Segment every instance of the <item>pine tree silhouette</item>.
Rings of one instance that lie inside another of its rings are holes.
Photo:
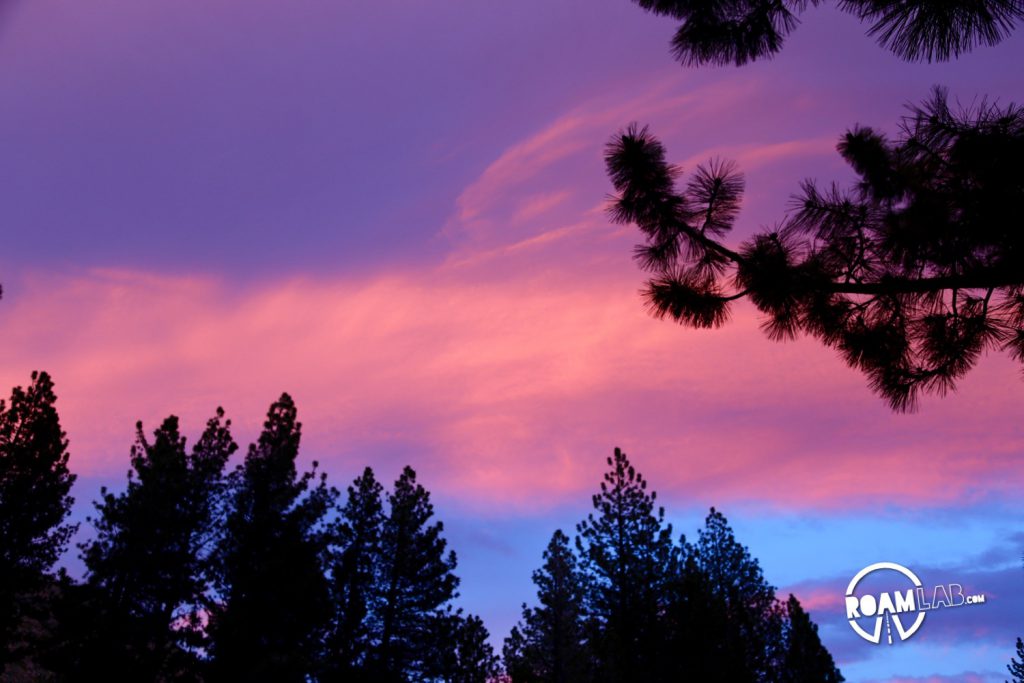
[[[775,597],[775,590],[764,578],[758,561],[751,556],[747,548],[736,541],[733,531],[722,514],[712,508],[692,550],[694,563],[706,579],[709,592],[724,608],[728,627],[721,640],[729,659],[734,658],[743,665],[746,680],[760,681],[770,679],[782,654],[784,612]]]
[[[462,616],[461,611],[449,610],[436,616],[432,621],[431,648],[434,654],[427,662],[426,680],[448,683],[488,683],[494,680],[500,670],[499,660],[488,641],[489,634],[481,619],[474,615]]]
[[[638,680],[655,683],[695,680],[705,683],[837,683],[843,680],[817,635],[817,628],[795,599],[782,606],[749,551],[737,541],[724,516],[713,507],[695,543],[674,543],[662,509],[655,509],[656,496],[622,451],[616,449],[598,494],[593,497],[595,512],[579,525],[574,555],[564,534],[557,530],[544,554],[545,564],[534,575],[540,606],[523,609],[523,618],[506,639],[503,648],[507,679],[512,683],[591,682],[625,683]]]
[[[0,401],[0,676],[7,663],[28,657],[35,646],[29,623],[45,619],[45,594],[53,591],[53,579],[47,575],[64,550],[77,526],[64,523],[73,502],[69,492],[76,477],[68,469],[68,443],[55,407],[56,396],[50,376],[44,372],[32,372],[29,388],[14,387],[9,402]]]
[[[647,481],[633,468],[624,452],[616,448],[613,457],[608,458],[609,472],[605,474],[600,493],[593,497],[594,512],[577,526],[577,543],[582,571],[587,578],[588,639],[592,641],[593,670],[597,681],[654,680],[661,652],[659,616],[663,611],[668,585],[680,555],[671,538],[672,528],[664,522],[664,509],[655,507],[656,493],[647,491]]]
[[[434,620],[443,617],[442,608],[457,595],[456,591],[459,581],[455,575],[456,557],[454,552],[445,553],[447,542],[442,536],[443,525],[440,521],[432,523],[433,509],[428,491],[417,482],[415,470],[406,466],[388,497],[389,509],[383,525],[380,543],[380,559],[378,568],[380,584],[370,623],[379,644],[373,665],[374,674],[380,680],[423,680],[437,654],[432,650],[429,636],[434,627]]]
[[[193,650],[200,644],[201,622],[211,587],[206,569],[209,552],[213,542],[216,506],[223,489],[222,473],[228,459],[237,447],[230,435],[230,421],[224,421],[224,412],[219,408],[190,454],[176,416],[168,417],[147,441],[141,422],[136,425],[136,442],[131,449],[131,469],[126,490],[117,495],[103,488],[101,502],[97,502],[96,537],[83,546],[83,557],[88,570],[87,582],[92,594],[95,623],[85,660],[78,663],[79,674],[140,680],[197,678],[198,661]]]
[[[504,655],[506,666],[514,682],[545,681],[552,683],[581,683],[587,679],[588,654],[584,636],[583,583],[569,539],[561,530],[556,530],[543,554],[544,565],[533,573],[533,581],[537,588],[538,607],[532,608],[523,605],[522,620],[505,642]]]
[[[830,653],[824,647],[818,634],[818,628],[803,609],[796,597],[791,594],[786,603],[786,618],[785,652],[782,665],[783,683],[841,683],[845,680],[837,668]]]
[[[841,9],[870,24],[868,34],[903,59],[910,61],[943,61],[969,51],[979,45],[996,45],[1008,36],[1024,16],[1024,4],[1016,0],[961,0],[938,2],[927,0],[906,0],[899,2],[884,0],[838,0],[835,4]],[[682,21],[671,43],[673,55],[683,64],[743,64],[774,55],[782,49],[785,39],[800,23],[799,16],[808,6],[821,4],[821,0],[729,0],[714,2],[700,2],[696,0],[633,0],[646,10]]]
[[[371,607],[375,604],[379,582],[378,571],[381,560],[380,538],[385,520],[382,501],[383,487],[377,481],[371,468],[367,467],[348,489],[348,500],[342,510],[337,532],[338,551],[332,561],[331,601],[334,612],[327,641],[324,672],[320,678],[325,681],[344,681],[355,680],[362,675],[371,656],[374,645],[369,620]]]
[[[1024,643],[1019,637],[1016,642],[1016,656],[1020,659],[1011,658],[1011,662],[1007,667],[1012,679],[1007,683],[1024,683]]]
[[[219,680],[276,681],[303,681],[315,672],[321,643],[330,618],[329,591],[325,568],[328,537],[324,518],[337,496],[316,469],[299,475],[296,466],[301,430],[293,400],[285,393],[271,407],[258,441],[250,447],[243,464],[232,474],[230,501],[223,538],[218,549],[218,584],[224,602],[211,612],[213,672]]]
[[[972,368],[985,350],[1000,349],[1024,363],[1024,242],[1017,210],[1024,198],[1024,109],[1015,105],[1001,106],[983,103],[969,111],[953,112],[941,87],[904,119],[901,136],[893,142],[871,128],[857,127],[842,138],[837,149],[861,179],[852,190],[822,189],[807,181],[793,204],[793,213],[779,228],[756,235],[733,249],[722,240],[733,227],[744,188],[743,178],[732,164],[718,162],[697,169],[682,192],[675,188],[679,170],[666,162],[664,146],[645,129],[631,127],[610,141],[605,161],[617,194],[611,210],[615,221],[637,224],[647,240],[635,250],[640,267],[653,272],[644,294],[651,313],[697,328],[715,328],[727,322],[732,302],[746,297],[767,317],[762,326],[770,338],[782,341],[804,333],[837,350],[848,365],[866,374],[870,387],[898,411],[913,410],[921,393],[946,394]]]

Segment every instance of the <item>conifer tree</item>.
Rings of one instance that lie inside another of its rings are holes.
[[[856,126],[840,139],[837,149],[859,178],[850,189],[805,182],[784,223],[730,246],[725,242],[738,217],[745,181],[733,163],[717,162],[697,168],[684,187],[677,187],[681,170],[667,162],[665,148],[647,129],[631,126],[608,142],[606,163],[617,194],[610,210],[615,221],[635,224],[645,236],[634,252],[640,266],[651,273],[643,295],[652,314],[696,328],[717,328],[727,323],[734,302],[746,298],[765,315],[763,330],[775,341],[806,334],[838,352],[848,365],[864,373],[871,388],[897,411],[913,410],[923,394],[946,395],[973,368],[986,350],[1002,350],[1017,361],[1024,361],[1024,245],[1016,211],[1024,197],[1024,107],[981,101],[977,106],[955,111],[944,88],[936,88],[929,99],[909,111],[895,140],[870,127]]]
[[[719,662],[742,665],[742,673],[737,673],[735,681],[771,681],[779,667],[782,652],[784,614],[775,597],[775,590],[764,578],[758,561],[751,556],[747,548],[736,541],[733,531],[723,515],[712,508],[692,550],[692,567],[699,571],[706,583],[706,589],[712,601],[712,616],[719,607],[723,612],[725,630],[718,636],[719,646],[716,658]]]
[[[68,442],[62,429],[55,406],[56,397],[50,376],[44,372],[33,372],[28,389],[13,388],[9,404],[0,400],[0,674],[6,661],[19,658],[26,653],[13,651],[16,630],[23,619],[39,617],[32,612],[42,604],[36,594],[53,582],[46,578],[77,527],[64,523],[73,502],[69,494],[75,477],[68,469]]]
[[[440,521],[432,523],[433,509],[428,491],[417,482],[415,470],[407,466],[395,483],[393,492],[389,496],[389,510],[383,525],[380,543],[379,591],[371,622],[379,646],[375,655],[375,674],[382,680],[424,680],[432,658],[439,656],[430,645],[430,634],[442,608],[455,597],[459,580],[455,575],[456,557],[454,552],[445,553],[447,542],[442,536],[443,525]]]
[[[647,482],[633,467],[624,453],[616,448],[601,486],[601,492],[593,497],[594,513],[578,526],[577,547],[581,557],[581,568],[588,578],[586,606],[588,611],[588,637],[592,639],[592,652],[595,675],[598,680],[654,680],[664,652],[660,640],[659,616],[664,610],[668,584],[679,554],[671,539],[672,528],[664,522],[664,509],[655,509],[656,493],[647,491]]]
[[[682,559],[679,572],[670,585],[669,604],[663,623],[668,648],[674,658],[664,663],[665,680],[692,680],[707,683],[742,683],[755,680],[743,658],[737,655],[734,645],[735,635],[730,626],[726,601],[712,591],[709,579],[697,563],[693,546],[683,538],[681,542]]]
[[[250,446],[244,462],[233,474],[226,526],[218,551],[218,583],[223,602],[211,615],[213,672],[220,680],[274,681],[303,681],[314,672],[330,613],[326,566],[327,537],[324,518],[337,493],[327,486],[325,476],[312,471],[299,475],[296,466],[301,430],[293,400],[285,393],[271,406],[258,441]]]
[[[978,45],[995,45],[1010,35],[1024,16],[1024,5],[1018,0],[903,0],[837,0],[838,8],[869,24],[868,35],[876,38],[879,43],[907,61],[944,61],[968,52]],[[772,56],[781,50],[786,38],[800,23],[799,15],[810,5],[819,5],[823,0],[721,0],[714,2],[703,2],[695,0],[633,0],[646,10],[681,21],[671,43],[671,49],[677,60],[686,65],[713,64],[743,64]]]
[[[1019,637],[1016,642],[1016,653],[1018,659],[1011,659],[1011,663],[1007,667],[1012,679],[1007,683],[1024,683],[1024,643]]]
[[[339,549],[333,560],[331,582],[331,602],[334,611],[327,643],[323,680],[351,680],[366,664],[373,643],[370,630],[370,608],[374,604],[378,584],[376,571],[380,561],[380,536],[384,522],[382,494],[384,489],[377,481],[371,468],[367,466],[363,473],[348,488],[348,499],[342,510],[337,532]]]
[[[588,656],[584,636],[583,583],[568,537],[560,530],[556,530],[543,555],[544,561],[542,568],[533,572],[533,581],[537,588],[538,607],[532,608],[523,607],[523,619],[505,643],[506,668],[514,683],[526,683],[530,681],[546,681],[550,683],[575,683],[584,681]]]
[[[221,492],[224,465],[237,447],[230,435],[230,421],[223,422],[224,412],[219,408],[190,454],[180,433],[177,416],[167,417],[149,442],[140,421],[131,454],[131,469],[126,490],[118,495],[102,489],[102,500],[97,503],[96,538],[82,547],[97,618],[87,660],[79,663],[80,672],[138,680],[196,678],[197,659],[189,651],[198,644],[202,614],[210,589],[206,567],[214,530],[214,515]]]
[[[782,665],[782,683],[841,683],[845,680],[837,668],[831,655],[823,645],[818,634],[818,627],[812,621],[795,596],[791,594],[786,603],[786,619],[785,652]]]
[[[447,683],[489,683],[499,672],[499,660],[488,641],[489,634],[481,619],[476,615],[463,616],[460,611],[449,610],[436,616],[433,621],[432,648],[436,654],[428,664],[426,673],[429,680]]]

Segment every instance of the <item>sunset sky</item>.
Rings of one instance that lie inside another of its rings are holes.
[[[630,258],[637,231],[609,223],[602,146],[630,121],[649,125],[684,171],[716,155],[738,161],[749,187],[733,242],[780,219],[803,178],[846,183],[852,176],[834,150],[839,135],[858,122],[893,132],[906,106],[942,83],[961,103],[1023,101],[1024,34],[946,65],[907,65],[873,43],[856,19],[824,7],[810,10],[779,58],[743,68],[682,68],[668,54],[674,22],[649,15],[627,0],[434,0],[0,0],[0,284],[0,392],[27,381],[34,368],[53,374],[76,473],[76,519],[84,518],[101,485],[122,487],[136,419],[153,428],[168,413],[180,415],[192,440],[218,405],[224,406],[243,445],[255,437],[268,405],[284,390],[294,395],[304,427],[303,460],[319,460],[340,487],[368,463],[389,483],[407,462],[418,470],[458,555],[463,607],[481,614],[498,644],[535,590],[529,579],[552,532],[584,517],[612,448],[621,446],[657,490],[678,532],[694,536],[711,504],[722,509],[773,585],[802,599],[849,682],[1002,682],[1016,636],[1024,636],[1024,482],[1021,366],[989,354],[949,398],[927,397],[914,415],[894,415],[835,354],[806,339],[780,345],[763,337],[755,310],[740,306],[732,323],[719,331],[691,331],[647,316],[638,293],[644,278]],[[988,597],[986,606],[929,615],[919,635],[893,647],[869,645],[845,621],[841,594],[856,571],[879,560],[905,564],[929,584],[957,582]]]

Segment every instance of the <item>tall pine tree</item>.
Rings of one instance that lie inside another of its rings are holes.
[[[190,453],[180,432],[178,418],[168,416],[148,441],[140,421],[131,455],[131,469],[126,490],[116,495],[103,488],[101,501],[95,504],[100,516],[95,520],[96,538],[82,547],[95,604],[96,626],[85,660],[78,663],[79,673],[138,680],[198,678],[194,653],[210,588],[207,562],[213,538],[216,506],[223,489],[223,468],[237,447],[230,434],[230,423],[220,408]]]
[[[446,683],[489,683],[499,672],[499,661],[488,641],[489,634],[481,619],[475,615],[462,616],[461,610],[450,610],[433,618],[432,646],[434,655],[427,664],[425,673],[428,680]]]
[[[337,543],[339,548],[333,560],[331,583],[331,602],[333,611],[321,678],[326,681],[350,681],[362,675],[374,644],[369,626],[370,609],[375,600],[379,584],[377,570],[380,559],[380,537],[384,522],[383,501],[383,489],[369,466],[348,488],[348,497],[337,528]]]
[[[532,608],[523,607],[523,619],[506,641],[504,651],[507,671],[514,683],[546,682],[551,683],[581,683],[586,680],[588,655],[584,636],[583,583],[568,537],[560,530],[556,530],[543,554],[544,562],[543,567],[533,573],[533,581],[537,588],[538,607]]]
[[[730,678],[734,683],[773,681],[778,673],[783,650],[784,612],[775,597],[775,589],[767,583],[757,560],[751,556],[747,548],[736,541],[733,531],[723,515],[712,508],[706,519],[705,528],[700,530],[696,545],[688,548],[687,566],[696,573],[703,584],[706,611],[709,622],[705,626],[714,625],[718,630],[713,639],[716,644],[708,668],[727,667],[731,671]]]
[[[379,646],[375,656],[375,674],[379,680],[426,680],[433,660],[441,655],[432,648],[430,635],[435,627],[434,621],[445,616],[440,610],[455,597],[459,580],[455,575],[456,557],[454,552],[445,553],[447,542],[442,536],[443,525],[440,521],[430,523],[434,513],[429,494],[417,481],[415,471],[407,466],[395,483],[393,492],[389,496],[389,510],[382,529],[379,569],[379,591],[371,623]]]
[[[822,644],[818,632],[818,627],[812,621],[795,596],[790,594],[786,606],[785,651],[782,664],[782,683],[841,683],[845,680],[837,668],[831,655]]]
[[[656,493],[647,491],[647,482],[633,467],[624,453],[616,447],[613,457],[607,459],[610,470],[605,474],[600,493],[593,497],[594,512],[578,526],[577,546],[581,556],[581,567],[588,578],[586,603],[596,680],[656,680],[664,652],[660,638],[659,617],[664,611],[668,585],[678,559],[678,551],[671,539],[672,527],[664,522],[664,509],[655,507]]]
[[[328,586],[325,569],[328,543],[324,519],[337,494],[327,486],[325,476],[316,474],[316,462],[312,471],[299,475],[296,466],[301,430],[293,400],[285,393],[271,406],[258,441],[250,446],[243,464],[232,474],[230,501],[224,534],[218,550],[218,580],[222,601],[211,616],[213,671],[217,679],[280,682],[303,681],[314,672],[330,614]]]
[[[75,478],[68,469],[68,443],[55,407],[56,396],[50,376],[44,372],[33,372],[28,389],[13,388],[9,404],[0,400],[0,674],[6,662],[26,656],[22,649],[31,646],[22,635],[16,635],[25,619],[39,618],[34,613],[41,603],[37,594],[50,583],[46,576],[65,548],[77,526],[64,523],[73,502],[69,494]]]

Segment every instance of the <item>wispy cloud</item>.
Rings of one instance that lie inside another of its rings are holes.
[[[393,451],[433,472],[439,489],[463,502],[485,508],[497,502],[534,508],[584,496],[598,479],[604,456],[614,444],[625,447],[664,495],[714,501],[761,501],[785,507],[862,507],[893,499],[924,504],[967,504],[982,489],[988,497],[1019,488],[1022,435],[1007,411],[1019,386],[1002,361],[985,362],[956,397],[927,405],[922,416],[893,416],[865,389],[861,378],[812,341],[773,345],[760,334],[752,311],[740,308],[733,324],[714,333],[687,330],[646,317],[638,300],[632,267],[626,262],[619,267],[531,273],[516,277],[491,273],[489,266],[439,267],[353,279],[287,280],[251,289],[212,279],[107,271],[26,280],[5,303],[7,352],[0,363],[0,379],[7,385],[25,382],[29,368],[46,368],[55,375],[77,470],[93,474],[122,472],[131,425],[140,417],[151,423],[173,411],[196,426],[222,403],[247,439],[253,436],[266,405],[283,389],[296,395],[306,426],[307,453],[338,469],[362,464],[374,453]],[[972,429],[956,422],[955,414],[982,414]]]

